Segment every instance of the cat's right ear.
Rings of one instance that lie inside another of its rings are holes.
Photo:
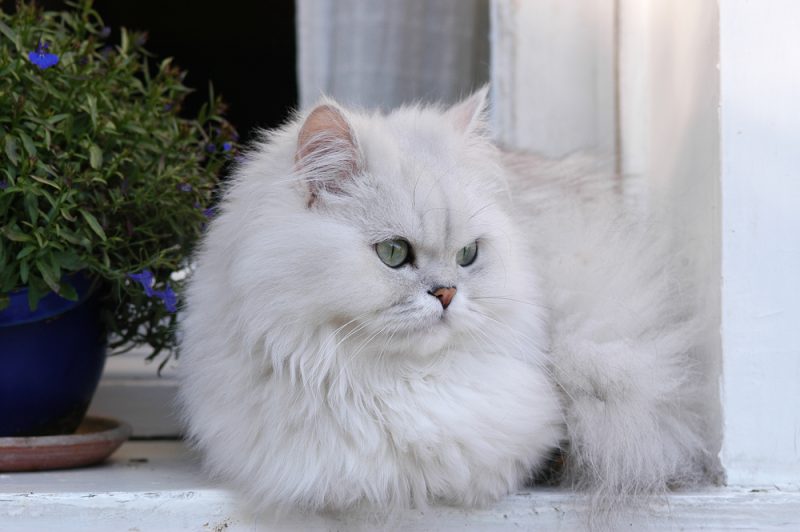
[[[308,207],[314,206],[322,192],[341,193],[343,181],[361,171],[362,165],[361,156],[352,127],[342,112],[334,104],[326,103],[315,107],[307,116],[299,132],[295,160],[295,166],[298,173],[304,176],[309,188]]]
[[[483,135],[488,128],[487,121],[488,94],[489,90],[488,85],[485,85],[468,97],[450,107],[446,112],[446,116],[457,130],[468,135]]]

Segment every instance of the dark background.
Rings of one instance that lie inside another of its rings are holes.
[[[123,26],[131,30],[149,32],[145,48],[159,58],[174,57],[174,64],[189,72],[184,84],[198,90],[188,97],[185,107],[187,113],[195,112],[208,99],[208,80],[212,81],[215,93],[221,94],[229,105],[228,118],[238,130],[243,143],[252,138],[255,128],[270,128],[281,124],[297,104],[297,86],[294,0],[227,1],[147,0],[96,0],[94,6],[112,32],[108,42],[119,44],[119,28]],[[40,0],[36,3],[49,10],[59,10],[65,7],[63,0]],[[13,8],[12,2],[2,1],[3,9]]]

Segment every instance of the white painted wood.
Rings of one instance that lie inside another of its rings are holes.
[[[652,25],[659,23],[652,17],[651,0],[617,0],[617,7],[618,55],[617,80],[619,95],[618,116],[619,130],[618,165],[624,175],[642,176],[647,171],[650,149],[650,114],[652,102],[650,97],[652,78],[651,64],[655,59],[651,53],[650,39],[652,34]]]
[[[175,413],[177,386],[175,362],[170,362],[159,377],[157,373],[158,362],[149,363],[145,361],[148,351],[144,349],[135,349],[124,355],[109,357],[100,383],[89,409],[89,414],[110,417],[126,421],[133,427],[133,437],[154,438],[177,437],[182,433]]]
[[[651,204],[665,211],[669,227],[662,229],[673,234],[694,264],[695,286],[708,314],[709,324],[700,359],[705,377],[705,399],[709,448],[718,450],[721,446],[722,434],[719,388],[722,356],[719,330],[720,316],[720,245],[719,180],[720,176],[718,103],[719,99],[719,17],[717,3],[713,0],[678,2],[671,0],[619,0],[620,62],[619,66],[621,165],[625,186],[642,185]]]
[[[269,517],[248,515],[238,504],[235,496],[205,480],[194,457],[179,442],[128,442],[106,464],[95,468],[35,473],[0,474],[0,530],[7,532],[49,530],[84,532],[116,530],[160,531],[199,530],[254,531],[291,530],[365,530],[388,529],[413,531],[448,530],[553,530],[572,531],[585,529],[585,501],[571,492],[542,489],[527,490],[509,496],[488,508],[472,510],[439,507],[401,513],[391,523],[381,524],[362,513],[356,513],[346,519],[295,516],[277,523]],[[641,530],[646,526],[652,530],[800,530],[800,491],[781,491],[771,487],[755,488],[729,488],[671,495],[635,521],[624,520],[626,530]]]
[[[728,0],[720,3],[721,48],[720,67],[721,76],[722,234],[722,334],[725,359],[724,389],[725,435],[722,457],[731,481],[739,483],[761,482],[797,485],[800,481],[800,264],[800,70],[800,2],[793,0],[752,1]]]
[[[615,150],[613,0],[539,0],[533,1],[493,0],[491,4],[491,73],[493,114],[493,128],[500,143],[508,147],[536,151],[546,155],[559,156],[581,149],[612,154]]]

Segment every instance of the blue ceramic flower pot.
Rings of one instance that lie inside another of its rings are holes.
[[[91,283],[85,276],[75,275],[66,280],[77,289],[79,301],[68,301],[51,292],[40,301],[36,311],[29,311],[26,288],[12,293],[10,306],[0,312],[0,437],[66,434],[74,432],[83,418],[98,384],[105,360],[105,335],[99,320],[99,305],[90,292]]]

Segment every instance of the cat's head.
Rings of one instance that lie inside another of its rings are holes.
[[[486,92],[482,91],[448,109],[408,107],[383,116],[346,110],[330,100],[323,102],[284,132],[292,143],[291,179],[266,180],[255,175],[266,161],[253,161],[241,171],[246,179],[259,184],[238,191],[243,202],[247,196],[256,215],[250,217],[239,247],[242,261],[234,267],[241,281],[254,280],[247,288],[288,322],[318,327],[341,327],[335,342],[345,341],[366,352],[406,352],[424,356],[450,346],[487,341],[487,331],[504,326],[507,312],[520,310],[514,301],[526,302],[532,281],[529,265],[522,264],[524,253],[506,211],[509,201],[498,153],[486,136],[484,120]],[[262,167],[259,173],[268,174],[273,170]],[[252,200],[263,193],[267,199]]]

